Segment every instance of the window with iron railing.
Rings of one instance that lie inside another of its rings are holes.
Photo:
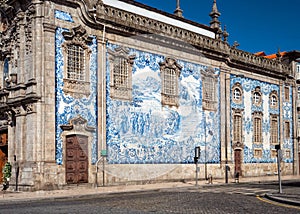
[[[161,99],[162,105],[174,106],[178,107],[179,105],[179,78],[181,70],[182,67],[179,65],[175,59],[168,57],[167,57],[164,62],[160,62],[160,67],[162,83],[161,88]]]
[[[67,45],[67,78],[69,79],[81,81],[85,81],[85,52],[83,48],[79,45],[75,44],[71,44]]]

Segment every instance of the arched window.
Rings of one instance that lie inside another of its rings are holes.
[[[232,88],[232,98],[233,102],[238,103],[238,104],[242,103],[243,99],[243,91],[240,83],[236,83]]]
[[[276,91],[272,91],[269,96],[270,103],[270,107],[274,109],[274,108],[278,108],[278,96]]]
[[[234,95],[233,96],[234,100],[240,100],[241,98],[241,91],[240,90],[236,88],[234,91]]]
[[[256,87],[254,91],[252,91],[252,103],[257,106],[261,105],[262,101],[262,96],[261,94],[260,87]]]
[[[261,98],[259,93],[257,92],[255,92],[253,96],[254,105],[255,104],[259,104]]]

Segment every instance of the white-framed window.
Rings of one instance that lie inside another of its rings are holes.
[[[259,93],[257,92],[256,91],[253,95],[253,100],[255,104],[259,104],[261,97]]]
[[[160,69],[162,82],[161,89],[161,101],[162,105],[173,106],[179,107],[179,79],[182,67],[182,66],[177,63],[176,59],[174,59],[170,57],[166,57],[165,61],[161,62],[160,65]]]
[[[238,103],[238,104],[242,103],[243,99],[243,91],[240,83],[236,83],[232,88],[232,98],[233,102]]]
[[[271,106],[277,106],[277,97],[273,95],[272,97],[271,95],[271,101],[270,102]]]
[[[270,102],[270,107],[274,109],[274,108],[278,108],[278,96],[276,91],[272,91],[274,92],[271,92],[269,96]]]
[[[240,90],[236,88],[234,91],[234,92],[233,96],[234,100],[240,100],[241,98],[241,91]]]
[[[256,87],[254,90],[253,92],[252,90],[252,103],[257,106],[261,105],[262,101],[262,95],[260,89],[260,87]]]

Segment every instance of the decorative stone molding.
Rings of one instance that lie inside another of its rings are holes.
[[[25,104],[23,107],[27,114],[35,113],[36,111],[36,107],[34,103],[28,103],[30,104]]]
[[[96,128],[87,125],[87,120],[81,117],[82,116],[77,116],[69,121],[69,124],[62,125],[60,126],[63,131],[71,131],[71,130],[80,132],[84,132],[86,131],[91,132],[95,132]]]
[[[32,21],[33,15],[34,15],[36,11],[35,12],[35,7],[31,5],[25,13],[25,22],[26,28],[24,29],[25,31],[25,54],[27,55],[31,53],[32,51]]]
[[[7,121],[7,124],[11,126],[14,126],[15,122],[15,114],[12,110],[8,110],[4,112],[5,117]]]
[[[233,151],[234,150],[239,150],[244,149],[244,144],[241,142],[236,142],[232,144]]]
[[[9,92],[3,89],[1,90],[0,91],[0,106],[2,106],[2,107],[6,105],[8,99],[9,93]]]
[[[14,113],[16,117],[21,116],[22,116],[26,115],[26,111],[23,106],[15,106],[17,107],[13,107],[11,108]]]
[[[64,83],[64,87],[63,89],[65,93],[70,95],[75,98],[81,98],[84,96],[88,97],[90,94],[90,84],[89,82],[79,81],[77,80],[63,79]]]
[[[56,25],[48,23],[43,23],[43,27],[44,31],[51,32],[51,33],[55,33],[56,27]]]
[[[65,31],[64,30],[63,35],[66,41],[77,42],[81,44],[84,44],[91,43],[93,38],[89,36],[84,28],[80,25],[74,28],[70,31]]]

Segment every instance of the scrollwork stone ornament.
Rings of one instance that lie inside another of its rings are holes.
[[[23,107],[27,114],[30,114],[36,112],[35,109],[35,105],[32,103],[28,104],[25,104]]]
[[[25,14],[26,14],[25,23],[27,27],[25,29],[25,38],[26,46],[26,55],[30,54],[32,51],[32,17],[35,13],[35,9],[32,5],[31,7],[29,7]]]
[[[14,119],[15,113],[11,110],[9,110],[4,113],[5,115],[6,121],[7,119],[7,124],[11,126],[15,125],[14,124]]]

